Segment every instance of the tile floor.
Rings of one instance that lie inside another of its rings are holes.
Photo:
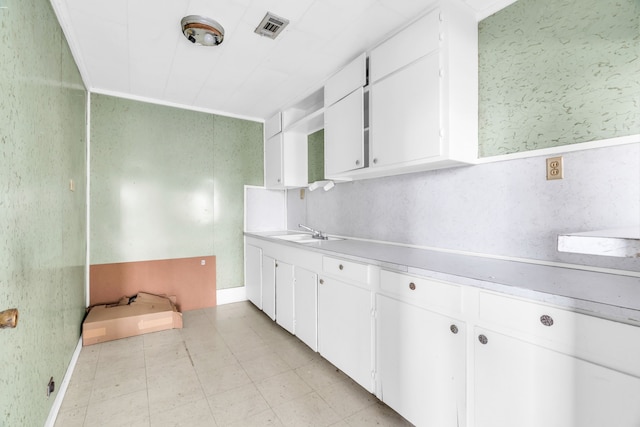
[[[214,308],[184,312],[184,329],[166,331],[83,347],[56,422],[55,427],[132,426],[244,426],[410,426],[410,424],[293,336],[278,326],[248,301]]]

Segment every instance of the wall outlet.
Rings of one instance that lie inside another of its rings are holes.
[[[546,179],[548,180],[563,179],[563,159],[560,155],[559,157],[546,158]]]
[[[49,397],[55,390],[55,383],[53,377],[51,377],[48,384],[47,385],[47,397]]]

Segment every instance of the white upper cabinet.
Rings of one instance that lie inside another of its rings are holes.
[[[280,189],[298,187],[303,187],[307,185],[308,171],[307,156],[308,158],[308,146],[306,142],[306,133],[291,131],[289,132],[281,132],[266,140],[265,145],[265,161],[264,165],[265,171],[265,187],[272,189]]]
[[[268,120],[265,123],[264,127],[265,139],[268,139],[282,131],[282,114],[283,113],[279,112]]]
[[[364,134],[364,97],[363,88],[359,88],[325,110],[325,143],[324,147],[325,165],[325,178],[331,178],[343,172],[361,168],[365,166]]]
[[[437,10],[423,17],[388,40],[371,51],[370,60],[372,65],[370,73],[371,81],[375,82],[428,54],[440,48],[440,20],[439,11]]]
[[[437,157],[441,155],[443,150],[440,134],[440,106],[439,61],[437,53],[432,53],[403,69],[374,84],[371,90],[372,102],[372,127],[371,164],[372,168]]]
[[[324,87],[324,106],[326,108],[334,104],[355,90],[366,86],[366,54],[363,53],[344,68],[338,72],[327,81]]]
[[[473,13],[465,6],[455,1],[441,2],[440,6],[373,50],[370,57],[371,77],[371,175],[376,176],[440,168],[475,162],[477,157],[477,25]]]
[[[324,152],[325,160],[325,178],[331,179],[336,178],[340,179],[340,174],[365,167],[367,163],[365,156],[365,93],[363,88],[366,84],[366,55],[364,53],[328,80],[324,88],[325,112],[324,116],[325,138]]]

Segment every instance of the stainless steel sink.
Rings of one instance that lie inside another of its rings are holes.
[[[329,235],[326,239],[322,239],[312,238],[311,234],[305,233],[301,233],[297,234],[290,234],[271,236],[273,238],[302,244],[311,243],[317,243],[326,241],[345,240],[337,237],[329,237]]]

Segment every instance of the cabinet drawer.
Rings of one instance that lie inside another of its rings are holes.
[[[462,292],[460,286],[450,284],[429,279],[398,273],[382,270],[380,278],[380,287],[382,292],[387,294],[396,296],[410,303],[421,306],[425,308],[437,308],[456,313],[461,312],[462,302]]]
[[[481,292],[479,299],[479,317],[481,321],[491,323],[493,327],[536,342],[547,347],[630,374],[640,377],[640,327],[608,320],[546,305],[499,295]]]
[[[372,83],[395,71],[407,65],[425,55],[439,48],[439,41],[440,25],[439,10],[436,10],[423,17],[388,40],[372,50],[370,57],[370,76]]]
[[[351,280],[363,283],[369,283],[368,267],[367,265],[341,259],[324,256],[323,259],[323,271],[326,273],[338,278]]]
[[[348,65],[333,76],[327,81],[324,87],[324,102],[325,108],[332,105],[357,89],[366,86],[366,54],[363,53]]]

